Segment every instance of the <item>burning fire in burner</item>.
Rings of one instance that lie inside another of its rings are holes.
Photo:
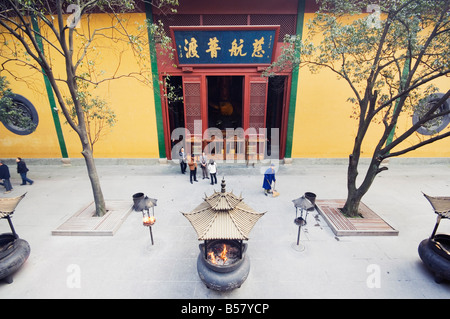
[[[226,246],[224,243],[223,248],[223,250],[220,255],[220,259],[222,259],[224,263],[228,260],[228,257],[226,256],[228,251]]]
[[[154,224],[156,220],[154,216],[145,216],[147,217],[143,217],[143,225],[146,226],[150,226]]]
[[[209,259],[213,264],[218,264],[218,260],[222,260],[222,264],[225,264],[228,259],[227,255],[228,251],[227,247],[224,243],[223,245],[223,249],[218,256],[215,256],[214,252],[212,251],[211,251],[208,253]]]
[[[213,264],[217,264],[216,258],[213,252],[212,251],[208,253],[208,255],[210,259],[210,260]]]

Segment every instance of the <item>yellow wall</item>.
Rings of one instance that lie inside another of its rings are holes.
[[[133,78],[122,78],[112,81],[103,83],[91,91],[93,96],[98,96],[108,101],[109,106],[113,109],[116,115],[117,122],[110,132],[102,139],[94,145],[94,155],[98,158],[106,157],[117,158],[159,158],[154,99],[151,84],[145,84]],[[20,156],[26,158],[55,158],[62,157],[58,141],[42,74],[35,72],[30,80],[32,84],[32,88],[10,76],[7,77],[13,92],[24,96],[33,103],[39,113],[39,124],[35,132],[29,135],[21,136],[14,134],[0,124],[0,157],[6,158]],[[140,71],[132,51],[124,44],[118,43],[115,47],[111,47],[111,42],[105,40],[94,43],[95,51],[91,52],[90,56],[95,62],[97,69],[104,71],[104,77],[111,77],[119,66],[117,74],[126,74]],[[66,122],[64,116],[59,112],[62,129],[69,157],[74,158],[81,157],[81,145],[77,135]],[[53,51],[49,53],[50,48],[47,44],[44,49],[47,55],[51,55],[54,72],[64,77],[65,72],[63,60]],[[137,34],[137,24],[144,25],[145,14],[132,14],[123,17],[127,18],[128,29],[131,34]],[[111,26],[110,18],[105,15],[92,15],[91,20],[91,28]],[[151,72],[148,44],[141,53],[146,66]],[[29,72],[26,68],[15,66],[14,70],[18,74]],[[86,28],[88,24],[85,19],[81,21],[81,28]],[[66,88],[62,89],[67,92]]]
[[[293,136],[292,158],[346,158],[351,153],[358,122],[350,117],[354,107],[346,99],[353,95],[346,82],[338,79],[331,71],[324,70],[317,74],[312,74],[305,68],[300,70],[298,79],[297,98]],[[116,113],[117,121],[111,132],[94,146],[94,155],[98,158],[158,158],[159,156],[153,88],[134,79],[124,78],[110,82],[104,83],[92,92],[93,96],[97,95],[107,100]],[[15,67],[16,74],[27,75],[28,84],[8,76],[13,92],[25,96],[33,103],[39,114],[39,125],[34,133],[24,136],[13,134],[0,123],[0,158],[12,158],[18,156],[26,158],[60,158],[61,154],[42,74],[20,67]],[[106,71],[106,75],[110,75],[115,71],[121,56],[119,73],[126,73],[138,70],[136,60],[130,49],[123,51],[125,47],[121,43],[112,48],[108,42],[97,42],[94,55],[97,68]],[[404,155],[406,157],[450,157],[450,138]],[[70,159],[81,157],[81,144],[76,134],[67,124],[59,111],[64,137]],[[363,146],[362,157],[369,157],[381,134],[382,124],[371,129]],[[135,14],[127,15],[129,27],[138,33],[136,25],[144,23],[145,14]],[[51,52],[53,68],[57,74],[64,75],[64,64],[55,52]],[[110,25],[110,19],[105,15],[96,15],[91,17],[94,27]],[[404,116],[399,121],[396,133],[405,130],[411,122],[410,116]],[[446,78],[436,82],[443,92],[450,86],[450,79]],[[142,55],[150,68],[149,48],[145,48]],[[311,18],[311,14],[305,14],[305,24]],[[87,27],[87,21],[81,20],[81,28]],[[410,138],[410,141],[423,137],[418,135]],[[45,48],[47,53],[51,49],[47,44]]]
[[[337,79],[337,75],[328,70],[324,69],[317,74],[311,74],[307,67],[299,70],[296,108],[292,150],[292,158],[347,158],[352,151],[358,124],[357,120],[349,118],[353,111],[353,106],[347,99],[354,96],[346,81]],[[450,157],[450,137],[406,154],[402,157]],[[363,144],[362,151],[362,157],[371,157],[371,152],[378,142],[383,132],[383,124],[372,125]],[[398,122],[397,133],[403,132],[411,126],[412,120],[411,116],[403,115]],[[439,87],[441,92],[445,93],[450,86],[450,78],[442,78],[434,83]],[[417,140],[424,138],[419,133],[402,144],[406,147]],[[305,22],[303,35],[307,34],[306,22],[312,18],[312,14],[305,14]],[[450,131],[450,126],[445,129]]]
[[[39,119],[39,124],[33,134],[23,136],[17,135],[6,129],[4,125],[0,123],[0,157],[4,158],[25,157],[37,158],[46,157],[48,158],[61,157],[60,149],[58,143],[57,137],[45,88],[44,82],[41,74],[36,73],[29,79],[33,86],[28,86],[27,83],[14,81],[9,77],[8,78],[14,93],[19,94],[27,98],[35,107],[38,113]]]

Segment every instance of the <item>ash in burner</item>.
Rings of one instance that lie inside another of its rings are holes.
[[[230,265],[234,263],[239,259],[240,249],[234,245],[226,244],[222,242],[218,242],[208,246],[207,256],[208,256],[207,260],[211,263],[217,265]]]

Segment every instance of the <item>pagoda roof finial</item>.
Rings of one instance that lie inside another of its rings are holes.
[[[221,184],[221,193],[225,193],[226,191],[226,185],[224,177],[223,178]]]

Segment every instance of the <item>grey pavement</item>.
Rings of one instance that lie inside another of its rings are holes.
[[[189,174],[181,175],[178,164],[150,164],[146,165],[129,163],[97,165],[106,199],[129,201],[131,206],[133,193],[141,192],[159,200],[155,209],[156,223],[152,229],[155,244],[151,245],[148,229],[142,225],[140,213],[132,211],[114,236],[52,236],[51,232],[74,213],[93,200],[86,169],[83,165],[66,166],[49,163],[30,162],[28,176],[36,182],[31,186],[20,186],[19,175],[15,173],[15,162],[10,165],[14,190],[9,194],[0,193],[0,197],[12,197],[28,192],[14,213],[13,222],[19,236],[29,242],[32,252],[23,267],[14,275],[12,284],[0,283],[0,299],[13,298],[143,298],[180,299],[229,298],[243,299],[342,298],[390,298],[445,299],[450,297],[450,283],[437,284],[420,259],[417,250],[419,243],[430,235],[437,217],[421,192],[436,196],[450,196],[450,161],[426,162],[391,162],[388,170],[378,176],[363,202],[400,232],[398,236],[358,236],[336,237],[323,218],[315,211],[308,215],[307,225],[302,228],[300,242],[306,248],[302,251],[295,250],[298,227],[294,224],[295,210],[292,201],[307,192],[314,192],[318,199],[337,199],[346,197],[346,161],[300,161],[287,165],[281,165],[277,173],[277,186],[280,196],[275,198],[263,196],[261,166],[229,165],[219,166],[219,184],[212,186],[200,177],[198,183],[189,184]],[[241,287],[230,292],[221,293],[207,289],[197,275],[196,260],[199,252],[196,234],[190,223],[180,212],[188,212],[200,204],[204,196],[220,190],[220,179],[225,176],[227,190],[243,196],[245,202],[257,211],[267,212],[257,223],[251,233],[247,253],[251,263],[250,275]],[[450,220],[442,220],[438,232],[450,234]],[[8,222],[0,219],[0,233],[9,231]]]

